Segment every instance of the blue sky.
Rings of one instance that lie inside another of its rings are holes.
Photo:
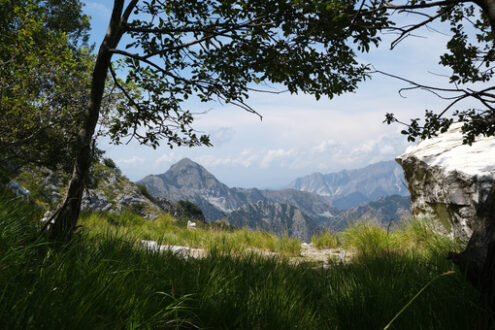
[[[407,92],[407,98],[400,97],[397,89],[408,86],[397,80],[382,76],[373,76],[372,80],[361,83],[358,91],[329,100],[324,98],[317,101],[310,95],[251,93],[248,104],[263,115],[263,120],[236,107],[214,103],[198,106],[197,112],[209,110],[206,114],[196,116],[194,127],[211,135],[214,147],[178,148],[171,149],[164,145],[156,150],[133,142],[127,145],[113,146],[103,139],[98,143],[131,180],[138,180],[149,174],[163,173],[174,163],[184,157],[188,157],[204,166],[220,180],[230,186],[270,188],[281,188],[297,177],[315,172],[327,173],[344,169],[358,168],[382,160],[390,160],[403,153],[408,145],[404,136],[399,133],[404,127],[396,125],[389,126],[382,123],[385,113],[392,112],[406,121],[410,118],[423,116],[425,109],[441,109],[443,102],[430,94],[420,91]],[[445,79],[434,74],[448,74],[445,68],[439,66],[438,61],[448,37],[434,32],[421,31],[422,38],[411,38],[404,41],[394,50],[390,52],[387,41],[378,49],[372,49],[369,54],[360,56],[361,62],[372,63],[377,69],[429,84],[445,84]],[[92,40],[98,46],[104,36],[110,15],[113,1],[90,1],[86,1],[85,12],[92,17]],[[438,26],[439,30],[448,34],[449,26]],[[390,41],[392,36],[385,36]]]

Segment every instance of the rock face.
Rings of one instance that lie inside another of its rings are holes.
[[[391,200],[379,200],[373,203],[374,196],[389,195],[391,191],[400,191],[407,196],[407,191],[400,166],[395,163],[385,162],[369,166],[362,170],[346,171],[339,172],[331,181],[337,184],[333,189],[336,196],[343,197],[339,200],[352,200],[351,204],[364,202],[363,207],[346,213],[341,211],[333,206],[329,198],[312,192],[293,189],[271,190],[262,190],[254,188],[231,188],[222,183],[203,167],[189,159],[185,158],[172,166],[167,172],[159,175],[149,175],[137,183],[144,185],[157,201],[164,197],[176,202],[183,200],[191,201],[201,208],[207,221],[212,222],[221,219],[231,218],[231,214],[238,211],[243,213],[243,218],[252,222],[260,214],[255,206],[258,202],[263,201],[265,207],[278,204],[287,205],[298,210],[320,227],[341,230],[347,227],[349,218],[353,221],[358,220],[358,216],[363,216],[381,221],[387,224],[392,217],[395,221],[408,212],[408,197],[399,196]],[[282,222],[289,222],[288,218]],[[251,224],[250,228],[257,227]],[[359,188],[361,192],[355,192]]]
[[[300,239],[307,242],[311,240],[311,236],[317,231],[317,224],[300,210],[287,204],[273,203],[265,201],[259,201],[254,204],[248,204],[229,214],[228,220],[231,225],[235,227],[245,227],[254,230],[261,230],[270,232],[281,236],[286,234],[290,237]]]
[[[439,220],[445,233],[453,237],[469,242],[466,250],[457,257],[460,264],[470,263],[472,272],[480,272],[485,259],[489,243],[495,239],[495,138],[478,137],[476,142],[471,146],[462,144],[462,138],[460,124],[455,124],[445,133],[437,137],[423,141],[416,145],[408,148],[406,152],[395,160],[403,167],[411,196],[411,208],[414,215],[429,215]]]
[[[376,221],[385,227],[399,223],[402,219],[406,219],[410,217],[410,200],[409,196],[390,195],[390,196],[380,197],[374,201],[364,203],[360,205],[341,212],[336,216],[336,219],[328,224],[328,228],[335,231],[340,231],[345,229],[350,224],[356,221]]]
[[[296,179],[289,184],[289,188],[310,192],[323,196],[331,200],[333,205],[340,209],[348,209],[363,203],[372,201],[382,196],[395,195],[407,196],[408,192],[404,180],[402,169],[393,161],[385,161],[369,165],[361,169],[351,170],[345,170],[335,173],[324,174],[320,173],[316,173]]]
[[[221,182],[203,167],[189,159],[185,158],[173,165],[166,173],[148,176],[138,182],[146,187],[151,194],[157,198],[165,197],[174,201],[187,200],[193,202],[201,208],[208,222],[225,218],[232,212],[248,204],[254,204],[261,200],[274,203],[288,204],[300,209],[317,222],[330,221],[338,211],[333,207],[329,201],[318,195],[293,189],[275,190],[265,190],[237,188],[231,188]]]
[[[9,182],[8,182],[7,186],[16,196],[21,197],[27,200],[29,200],[30,196],[30,191],[24,188],[16,182],[12,180]]]

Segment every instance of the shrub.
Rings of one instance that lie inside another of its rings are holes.
[[[348,249],[353,250],[359,255],[363,255],[367,256],[372,255],[379,255],[390,250],[394,242],[392,237],[388,231],[378,225],[367,222],[360,222],[352,225],[343,232],[342,235],[344,243],[344,247]]]
[[[318,235],[314,235],[311,239],[311,241],[317,249],[326,249],[335,248],[339,245],[339,241],[337,236],[334,232],[326,231]]]
[[[152,201],[154,201],[154,197],[150,194],[146,186],[145,186],[141,184],[137,184],[138,189],[141,194],[147,198]]]
[[[102,161],[105,166],[112,169],[116,169],[117,167],[117,166],[114,161],[110,158],[103,158],[103,161]]]
[[[202,211],[200,207],[190,201],[180,200],[178,204],[182,210],[185,217],[195,219],[204,219],[204,216]]]

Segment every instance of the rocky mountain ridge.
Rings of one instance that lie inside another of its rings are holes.
[[[293,189],[314,193],[327,198],[332,201],[332,205],[342,210],[354,207],[366,202],[370,202],[380,197],[392,195],[408,196],[408,191],[406,186],[402,169],[394,160],[390,161],[384,161],[369,165],[363,168],[352,170],[345,170],[329,174],[315,173],[302,177],[296,179],[287,186]]]
[[[269,202],[265,200],[261,200],[255,203],[242,205],[242,207],[228,215],[228,220],[231,225],[235,227],[244,227],[253,230],[261,230],[275,233],[280,236],[287,235],[292,238],[297,238],[308,243],[311,238],[319,229],[318,225],[309,217],[299,209],[291,205],[274,202]]]
[[[371,204],[359,211],[351,211],[344,213],[333,206],[331,201],[327,198],[311,192],[293,189],[271,190],[263,190],[255,188],[230,188],[222,183],[203,167],[189,159],[185,158],[173,165],[167,172],[157,175],[150,175],[137,182],[145,186],[154,197],[165,196],[173,200],[189,200],[201,207],[208,221],[214,221],[220,219],[226,219],[235,226],[246,226],[253,229],[260,228],[280,234],[285,232],[297,233],[298,237],[306,237],[307,233],[314,232],[319,228],[344,229],[351,216],[366,214],[370,217],[374,216],[388,219],[397,219],[399,214],[407,214],[408,207],[402,209],[404,202],[394,209],[397,214],[393,214],[385,211],[385,207],[377,204]],[[274,218],[270,228],[269,222],[263,220],[265,213]],[[296,223],[297,230],[288,230]],[[383,209],[373,211],[373,206]],[[304,223],[306,228],[302,229]],[[257,218],[259,223],[255,223]]]
[[[339,231],[343,230],[351,223],[358,220],[372,221],[376,221],[380,224],[385,227],[398,224],[403,218],[408,218],[412,215],[409,209],[410,205],[410,196],[390,195],[392,196],[383,196],[373,201],[364,203],[349,209],[341,211],[332,222],[328,223],[328,228],[335,231]]]
[[[205,222],[204,216],[199,208],[186,201],[173,202],[165,198],[155,198],[147,193],[145,189],[134,183],[121,174],[112,161],[110,167],[102,163],[96,163],[91,167],[89,183],[83,194],[81,205],[81,211],[85,211],[119,213],[123,211],[130,211],[151,220],[155,219],[164,212],[168,213],[177,218],[185,218]],[[42,168],[25,168],[7,184],[8,188],[17,195],[30,200],[41,208],[47,210],[47,215],[57,209],[62,202],[66,187],[64,183],[66,179],[62,173],[56,173],[50,170]]]

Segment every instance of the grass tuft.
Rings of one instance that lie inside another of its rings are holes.
[[[43,235],[39,235],[37,225],[33,220],[35,211],[21,201],[0,197],[0,329],[54,329],[63,328],[86,329],[158,328],[283,329],[380,329],[391,323],[392,329],[489,329],[493,322],[489,309],[479,304],[479,295],[458,271],[448,276],[440,275],[455,270],[455,266],[443,257],[455,243],[432,236],[421,227],[408,227],[393,233],[366,226],[353,227],[344,234],[347,246],[361,252],[352,263],[337,264],[327,270],[302,263],[295,265],[286,258],[249,253],[236,253],[243,246],[272,246],[272,250],[297,250],[294,241],[284,238],[277,241],[267,234],[242,231],[215,234],[211,241],[206,239],[212,232],[175,227],[173,219],[164,217],[154,224],[124,213],[121,217],[98,214],[85,214],[83,223],[87,228],[75,234],[72,241],[62,246],[53,246]],[[203,259],[183,258],[168,252],[162,253],[146,250],[140,243],[137,234],[153,236],[156,228],[164,231],[161,235],[182,242],[218,245],[220,249],[211,248],[210,254]],[[232,247],[230,254],[225,247]]]
[[[339,245],[339,240],[338,236],[334,233],[329,231],[326,231],[318,235],[314,235],[311,239],[311,241],[317,249],[328,249],[337,248]]]

